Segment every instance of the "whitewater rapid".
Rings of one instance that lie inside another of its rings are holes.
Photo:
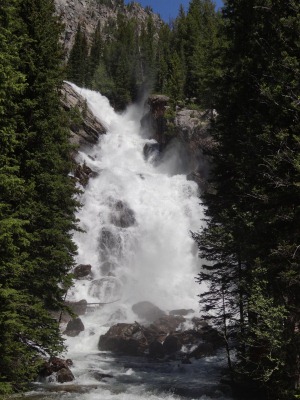
[[[80,152],[78,162],[87,164],[98,176],[90,180],[81,199],[83,206],[78,215],[83,233],[75,233],[74,239],[78,247],[78,264],[92,264],[93,279],[98,279],[106,275],[101,267],[107,261],[114,265],[109,272],[117,277],[121,291],[115,296],[122,300],[115,306],[131,317],[130,309],[132,304],[142,300],[149,300],[165,310],[177,308],[189,308],[198,309],[197,298],[199,287],[195,282],[195,278],[200,268],[196,245],[189,232],[199,230],[203,216],[199,200],[197,183],[187,180],[185,175],[176,175],[166,172],[165,165],[156,166],[145,160],[143,153],[144,145],[152,141],[141,135],[141,109],[137,106],[131,107],[123,114],[116,114],[105,97],[96,92],[74,87],[86,100],[88,105],[107,130],[107,134],[100,137],[98,144],[88,151]],[[116,202],[123,202],[134,214],[135,224],[125,228],[115,227],[111,220]],[[78,282],[72,293],[72,300],[86,299],[90,302],[115,300],[114,294],[109,298],[90,296],[89,283]],[[99,250],[99,238],[104,229],[117,236],[118,248],[110,249],[110,254],[103,255]]]
[[[78,400],[134,400],[138,399],[169,400],[177,399],[179,395],[170,392],[171,382],[191,390],[203,380],[203,387],[214,384],[210,371],[218,361],[216,357],[208,357],[197,364],[183,366],[169,363],[147,364],[143,359],[133,360],[128,357],[115,359],[111,353],[100,352],[97,347],[100,335],[105,333],[114,323],[140,321],[131,309],[132,305],[140,301],[150,301],[165,311],[176,309],[193,309],[192,317],[199,314],[198,297],[201,288],[194,280],[201,267],[196,246],[189,233],[200,229],[204,212],[200,205],[197,183],[188,180],[184,174],[174,174],[172,167],[178,154],[172,154],[172,163],[155,163],[144,158],[144,145],[154,143],[147,135],[147,128],[142,130],[140,121],[143,114],[143,107],[133,106],[122,114],[116,113],[102,94],[73,86],[75,90],[85,98],[88,106],[106,129],[107,133],[100,136],[98,143],[92,147],[79,152],[78,162],[91,168],[93,175],[80,197],[82,207],[77,215],[82,232],[74,232],[74,240],[78,247],[77,263],[92,265],[92,277],[75,281],[75,285],[69,291],[67,300],[76,302],[84,299],[89,303],[111,303],[105,305],[90,307],[85,315],[80,316],[86,329],[76,337],[66,337],[67,353],[65,357],[73,359],[72,371],[76,379],[75,384],[90,388],[87,393],[62,395]],[[119,209],[126,210],[129,221],[123,226],[114,221]],[[98,381],[94,373],[111,374],[113,379]],[[207,394],[197,398],[208,399]]]

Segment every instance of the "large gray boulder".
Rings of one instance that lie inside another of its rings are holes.
[[[191,358],[199,358],[214,354],[215,351],[222,343],[215,341],[217,332],[212,327],[204,330],[183,330],[181,324],[185,318],[178,316],[163,316],[148,326],[143,326],[136,322],[131,324],[125,323],[119,323],[111,327],[106,334],[101,336],[99,340],[99,349],[132,356],[139,356],[148,355],[150,358],[167,360],[171,357],[189,363]],[[186,350],[182,352],[183,345]]]
[[[75,279],[80,279],[85,278],[90,275],[92,268],[93,267],[89,264],[80,264],[74,268],[73,274]]]
[[[66,329],[64,332],[65,335],[73,337],[78,336],[80,332],[84,331],[85,327],[80,318],[77,318],[70,320],[67,325]]]
[[[141,319],[143,319],[147,321],[148,322],[152,322],[156,320],[161,317],[165,316],[167,314],[158,307],[152,303],[148,301],[143,301],[135,304],[132,307],[133,312]]]
[[[122,246],[122,241],[120,233],[116,228],[112,227],[103,227],[101,230],[99,238],[99,251],[101,255],[101,258],[104,260],[110,259],[110,256],[113,255],[117,257],[121,255],[123,249]]]
[[[124,202],[120,200],[113,205],[110,220],[112,224],[118,227],[124,228],[128,228],[136,223],[134,211]]]
[[[46,379],[51,376],[57,381],[61,383],[73,381],[75,378],[69,367],[74,363],[69,359],[65,360],[57,357],[51,357],[48,361],[43,364],[39,372],[39,377],[42,381]]]
[[[144,333],[144,329],[140,324],[136,323],[132,324],[122,323],[118,323],[110,328],[108,332],[104,335],[100,336],[99,342],[98,346],[100,350],[110,351],[130,355],[143,355],[147,349],[149,344],[147,339]]]
[[[59,383],[63,383],[72,381],[75,379],[73,374],[69,368],[63,368],[59,370],[56,375],[56,379]]]
[[[185,318],[181,316],[165,315],[155,320],[150,326],[153,329],[161,333],[163,333],[167,334],[174,331],[178,330],[185,321]]]
[[[79,315],[83,315],[86,313],[87,309],[87,301],[84,299],[81,300],[77,302],[66,301],[65,304],[71,309],[73,313]]]

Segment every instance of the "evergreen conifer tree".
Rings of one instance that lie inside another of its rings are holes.
[[[101,30],[100,21],[97,25],[96,29],[93,36],[92,41],[90,53],[87,64],[87,68],[88,70],[86,74],[86,83],[88,87],[91,87],[95,72],[101,61],[103,57],[103,51],[104,45],[101,34]]]
[[[81,25],[79,24],[76,32],[74,44],[71,50],[68,62],[67,69],[67,78],[74,83],[80,86],[84,86],[88,79],[89,75],[88,50],[88,46],[86,36],[82,29]],[[94,68],[94,65],[92,61],[92,68]],[[93,60],[95,55],[93,54]]]
[[[64,307],[63,297],[71,281],[68,273],[72,265],[75,246],[72,241],[71,230],[75,228],[74,212],[77,204],[74,199],[75,189],[68,175],[71,168],[69,137],[59,100],[62,77],[61,61],[62,53],[59,43],[60,25],[54,14],[55,10],[53,0],[13,0],[0,6],[0,39],[4,57],[5,79],[0,79],[1,94],[0,107],[1,116],[0,123],[1,142],[0,155],[0,272],[0,391],[19,390],[35,377],[43,353],[54,354],[62,349],[62,341],[57,323],[50,314],[50,310],[60,310]]]
[[[195,98],[197,103],[205,107],[212,108],[213,104],[212,95],[213,95],[211,86],[216,72],[216,66],[218,65],[217,54],[217,50],[220,46],[218,36],[220,22],[218,13],[216,13],[214,3],[210,0],[191,0],[185,22],[186,39],[183,45],[185,49],[186,73],[186,96],[189,98]]]
[[[299,22],[300,6],[295,0],[288,3],[266,1],[263,6],[259,0],[248,1],[228,0],[224,9],[225,30],[228,46],[224,59],[222,76],[218,83],[216,107],[218,116],[212,127],[212,134],[217,144],[212,154],[213,168],[212,190],[204,195],[204,200],[207,205],[208,226],[197,239],[202,253],[212,261],[213,274],[199,277],[213,283],[213,276],[218,276],[218,287],[222,288],[222,279],[236,271],[232,279],[237,291],[227,292],[239,313],[239,343],[237,347],[240,362],[237,370],[249,379],[260,383],[267,391],[270,398],[291,398],[290,391],[299,385],[299,368],[297,360],[300,352],[299,341],[299,254],[298,250],[299,226],[299,103],[296,99],[299,95]],[[227,266],[224,271],[219,265]]]

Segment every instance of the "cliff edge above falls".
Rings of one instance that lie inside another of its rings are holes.
[[[197,182],[201,191],[207,190],[208,186],[207,181],[209,176],[210,166],[210,160],[207,153],[216,145],[209,132],[211,121],[214,116],[213,110],[196,110],[177,106],[175,112],[170,105],[170,98],[166,96],[153,94],[149,97],[147,103],[148,110],[142,120],[142,125],[148,130],[150,129],[151,138],[155,139],[158,143],[160,152],[163,157],[170,147],[176,146],[179,151],[179,156],[185,159],[184,166],[184,173],[188,173],[188,178]]]

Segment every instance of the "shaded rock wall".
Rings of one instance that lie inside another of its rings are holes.
[[[188,162],[184,172],[188,172],[188,179],[195,180],[198,184],[201,190],[207,190],[207,180],[209,176],[210,166],[209,158],[206,154],[216,145],[209,133],[209,128],[214,114],[212,110],[195,110],[184,108],[176,107],[176,111],[172,111],[172,109],[169,105],[170,100],[167,96],[161,95],[153,95],[148,98],[147,104],[149,109],[141,120],[142,127],[150,133],[152,138],[157,141],[159,150],[163,154],[175,142],[181,154],[185,154],[185,158]],[[151,144],[151,148],[155,145]]]

